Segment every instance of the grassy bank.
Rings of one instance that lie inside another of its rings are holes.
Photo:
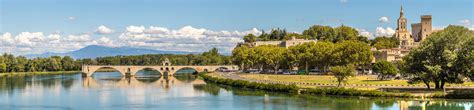
[[[4,73],[0,73],[0,77],[7,76],[25,75],[47,75],[62,74],[71,74],[80,73],[80,71],[55,71],[51,72],[20,72]]]
[[[236,80],[224,78],[214,77],[208,75],[204,73],[199,75],[205,80],[203,81],[205,81],[209,83],[213,83],[227,85],[235,87],[247,88],[254,89],[264,90],[268,91],[283,92],[294,93],[298,91],[297,85],[274,84],[268,84],[262,83],[252,82],[241,80]]]
[[[474,99],[474,92],[470,91],[454,91],[447,94],[441,93],[436,93],[431,95],[423,96],[418,95],[414,95],[410,93],[400,92],[386,92],[375,90],[362,90],[351,88],[346,88],[324,87],[309,88],[301,87],[296,86],[298,85],[290,84],[289,85],[283,84],[260,83],[241,80],[236,80],[220,77],[216,77],[219,75],[209,75],[205,73],[199,75],[205,81],[209,83],[213,83],[247,89],[256,89],[260,90],[280,92],[284,92],[292,94],[297,94],[320,95],[327,95],[350,96],[355,96],[378,97],[390,97],[413,98],[439,98],[462,99]]]
[[[328,84],[337,84],[336,78],[333,77],[335,76],[327,75],[284,75],[262,74],[245,74],[241,73],[243,74],[237,74],[241,77],[249,79],[260,80],[278,81],[285,82],[292,82],[307,83]],[[382,85],[383,86],[391,86],[398,87],[396,86],[403,87],[412,86],[425,87],[425,85],[421,83],[419,84],[411,84],[407,83],[407,80],[378,80],[376,76],[357,76],[355,77],[350,77],[347,82],[347,84],[352,85],[361,85],[378,86]],[[448,87],[453,86],[474,86],[474,82],[466,82],[462,84],[449,84],[445,85]],[[434,83],[433,86],[431,87],[434,87]]]

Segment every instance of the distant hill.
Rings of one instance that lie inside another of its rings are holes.
[[[39,57],[60,56],[70,56],[77,59],[78,58],[92,58],[108,56],[127,55],[132,55],[153,54],[191,54],[191,52],[173,51],[154,50],[152,49],[135,48],[129,47],[110,47],[95,45],[91,45],[75,51],[64,53],[53,53],[49,52],[40,54],[31,54],[25,55],[26,57],[31,58]]]

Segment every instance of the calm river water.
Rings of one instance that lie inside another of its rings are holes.
[[[104,110],[133,109],[190,110],[228,110],[232,109],[253,110],[312,110],[316,109],[333,110],[366,110],[370,109],[379,110],[396,110],[400,109],[429,110],[474,110],[474,100],[446,100],[442,99],[425,101],[420,101],[412,99],[398,99],[376,98],[351,97],[318,96],[296,95],[291,95],[279,93],[266,93],[262,91],[245,90],[236,88],[226,87],[210,84],[206,84],[195,76],[190,74],[183,74],[173,77],[157,77],[146,71],[141,71],[137,77],[127,78],[122,77],[119,73],[113,72],[99,72],[91,77],[84,78],[79,74],[57,75],[26,76],[4,77],[0,77],[0,110],[33,110],[37,109],[58,110],[92,110],[99,109]]]

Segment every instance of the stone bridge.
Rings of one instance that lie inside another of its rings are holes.
[[[206,71],[211,72],[215,71],[219,69],[234,70],[238,70],[238,66],[234,65],[225,65],[205,66],[188,65],[176,66],[172,66],[170,61],[167,57],[162,63],[162,65],[158,65],[154,66],[153,65],[149,66],[142,66],[128,65],[130,66],[122,65],[83,65],[82,68],[82,72],[86,74],[88,76],[92,76],[94,72],[95,72],[100,69],[105,68],[110,68],[114,69],[119,72],[124,76],[128,75],[135,76],[135,73],[136,75],[138,71],[145,69],[152,69],[160,72],[163,76],[166,75],[170,76],[174,75],[177,71],[183,69],[188,68],[196,70],[198,72],[202,72]]]
[[[188,65],[180,66],[138,66],[130,65],[132,66],[118,65],[117,66],[111,65],[83,65],[82,68],[82,72],[86,74],[88,76],[92,76],[94,72],[95,72],[100,69],[105,68],[110,68],[114,69],[119,72],[123,75],[129,75],[134,76],[139,71],[145,69],[152,69],[158,71],[163,75],[173,75],[179,70],[188,68],[196,70],[198,72],[203,72],[205,71],[212,72],[222,68],[224,69],[231,70],[238,70],[238,66],[232,65],[227,65],[207,66],[195,66],[191,65],[187,66]]]

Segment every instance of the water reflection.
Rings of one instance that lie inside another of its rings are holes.
[[[123,77],[120,73],[106,72],[100,73],[100,72],[91,77],[83,77],[79,74],[55,75],[27,76],[0,77],[0,109],[4,110],[17,109],[207,109],[281,109],[329,109],[358,110],[373,109],[380,110],[387,109],[394,110],[399,109],[429,110],[433,109],[452,110],[470,110],[474,109],[472,106],[473,100],[450,100],[438,99],[428,100],[383,98],[351,97],[320,96],[300,95],[293,95],[240,88],[236,88],[213,84],[207,84],[192,74],[186,74],[168,77],[154,74],[142,74],[136,77]]]

